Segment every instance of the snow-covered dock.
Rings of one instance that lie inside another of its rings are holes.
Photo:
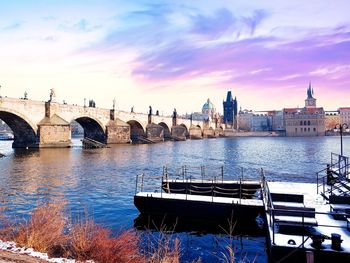
[[[350,240],[349,223],[350,201],[349,197],[336,197],[337,201],[332,204],[332,200],[327,200],[317,194],[317,184],[276,182],[267,182],[264,189],[264,200],[268,233],[268,242],[269,250],[272,262],[332,262],[350,262]]]

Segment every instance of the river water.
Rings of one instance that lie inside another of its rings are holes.
[[[6,154],[5,158],[0,158],[0,195],[1,205],[6,207],[6,214],[19,218],[25,217],[40,201],[53,198],[68,200],[68,209],[74,214],[86,211],[99,223],[111,228],[115,231],[133,227],[134,219],[139,215],[133,204],[133,196],[135,192],[135,175],[144,173],[155,176],[161,175],[163,165],[176,166],[186,165],[199,166],[224,166],[225,174],[231,175],[236,173],[238,167],[246,167],[244,177],[255,177],[259,168],[264,168],[268,180],[281,181],[315,182],[315,172],[325,168],[326,164],[330,159],[331,152],[340,153],[340,137],[329,137],[295,138],[281,137],[273,138],[269,137],[257,138],[248,138],[222,138],[203,140],[189,140],[185,142],[168,142],[150,145],[117,145],[110,148],[90,150],[82,149],[80,145],[80,140],[74,140],[74,147],[66,149],[12,150],[10,141],[0,141],[0,152]],[[219,262],[218,254],[225,247],[226,237],[211,234],[177,233],[181,239],[183,261],[190,261],[201,256],[203,262]],[[247,257],[251,261],[256,257],[258,262],[266,262],[264,237],[245,237],[241,240],[236,240],[238,253]],[[350,156],[350,137],[344,137],[344,154]]]

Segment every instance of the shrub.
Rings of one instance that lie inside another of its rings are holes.
[[[31,214],[30,220],[19,225],[14,237],[14,241],[20,246],[31,247],[36,250],[42,252],[47,253],[52,256],[59,254],[63,251],[67,241],[67,237],[64,233],[64,229],[66,224],[66,220],[64,216],[63,210],[65,203],[63,202],[54,202],[38,206]]]

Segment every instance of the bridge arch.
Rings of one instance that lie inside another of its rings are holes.
[[[144,138],[146,137],[146,133],[145,129],[139,121],[135,120],[130,120],[126,122],[130,125],[130,136],[132,141],[138,141],[140,136]]]
[[[190,133],[189,135],[189,130],[187,126],[184,124],[180,124],[180,126],[184,127],[186,131],[186,138],[190,138],[189,137]]]
[[[72,121],[74,120],[80,124],[84,130],[84,138],[89,138],[102,143],[106,143],[107,140],[105,131],[104,126],[101,122],[95,119],[88,116],[82,116],[74,118],[73,117]]]
[[[2,109],[0,107],[0,119],[4,121],[11,129],[14,134],[14,141],[12,146],[15,148],[36,147],[39,141],[37,131],[37,126],[33,124],[30,120],[20,113],[12,110]]]
[[[163,127],[164,137],[164,139],[170,139],[171,137],[171,132],[167,124],[163,122],[161,122],[157,125],[161,125],[159,126]]]

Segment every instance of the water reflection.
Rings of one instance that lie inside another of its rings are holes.
[[[0,159],[0,199],[10,215],[25,216],[41,200],[51,198],[61,198],[67,200],[69,208],[73,214],[83,212],[86,208],[96,221],[116,230],[133,226],[134,219],[139,215],[133,204],[133,197],[135,185],[135,175],[145,172],[150,175],[161,175],[163,165],[179,167],[183,165],[202,166],[224,166],[226,175],[232,176],[240,172],[240,167],[245,167],[245,177],[256,177],[260,168],[265,168],[268,179],[308,182],[315,182],[315,172],[324,168],[330,157],[331,152],[339,152],[340,139],[336,137],[316,137],[312,138],[238,138],[199,140],[180,142],[169,142],[151,145],[118,145],[103,149],[91,150],[85,150],[80,147],[80,141],[75,141],[75,147],[67,149],[11,150],[11,142],[0,142],[0,152],[5,153],[6,157]],[[192,250],[183,252],[190,258],[213,251],[213,247],[208,245],[208,240],[216,236],[208,235],[204,237],[192,236],[182,233],[184,243]],[[263,238],[247,238],[249,242],[248,247],[258,246],[259,251],[264,251],[264,243]],[[350,137],[344,137],[344,153],[350,156]],[[254,258],[256,248],[251,251]]]

